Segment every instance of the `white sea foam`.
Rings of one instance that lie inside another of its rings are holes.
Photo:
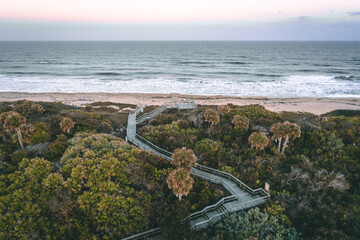
[[[224,95],[247,96],[289,97],[360,97],[360,81],[337,80],[335,76],[313,75],[293,75],[281,78],[275,81],[240,81],[224,79],[193,78],[187,77],[179,79],[175,77],[165,76],[149,79],[136,79],[127,81],[106,79],[105,81],[95,77],[73,77],[63,78],[58,77],[54,78],[40,77],[11,77],[4,75],[0,75],[0,91],[39,92],[111,92],[150,93],[167,93],[176,92],[185,94]]]

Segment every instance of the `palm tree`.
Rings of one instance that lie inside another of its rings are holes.
[[[190,173],[187,169],[179,168],[174,170],[168,175],[167,181],[169,189],[172,189],[176,197],[178,197],[179,201],[181,201],[182,197],[187,195],[193,187],[194,180],[191,178]]]
[[[280,123],[280,122],[273,124],[270,130],[274,135],[273,136],[276,141],[278,141],[278,152],[282,154],[284,154],[285,149],[290,139],[295,139],[301,136],[301,130],[299,125],[285,121],[284,123]],[[281,151],[280,151],[282,139],[285,139]]]
[[[71,118],[69,118],[65,117],[60,123],[60,127],[63,132],[69,133],[72,128],[73,128],[75,124]]]
[[[235,115],[232,121],[232,122],[234,125],[234,126],[244,130],[247,130],[249,127],[249,118],[246,117],[241,115]]]
[[[21,149],[24,149],[23,140],[21,130],[26,124],[26,118],[18,113],[13,111],[9,111],[11,112],[2,113],[0,117],[2,124],[2,131],[5,133],[11,134],[12,132],[16,132],[19,142]]]
[[[264,134],[266,133],[253,132],[249,137],[249,141],[250,143],[252,148],[255,147],[256,149],[260,148],[258,149],[262,150],[268,145],[269,141],[268,137]]]
[[[227,105],[220,105],[222,106],[218,106],[218,111],[223,115],[226,113],[230,112],[230,107]]]
[[[209,110],[206,110],[204,114],[205,120],[206,121],[211,123],[211,125],[217,125],[220,121],[220,117],[218,112],[211,109],[207,109]]]
[[[191,170],[191,167],[196,166],[196,161],[197,159],[193,151],[193,150],[184,147],[180,149],[175,149],[173,155],[172,154],[173,161],[172,159],[172,164],[181,168],[183,168],[189,171]]]
[[[27,117],[28,115],[37,114],[41,114],[45,112],[45,110],[40,104],[36,104],[35,102],[27,100],[23,100],[22,102],[17,102],[14,107],[15,107],[15,111],[19,112],[20,113],[24,116]]]

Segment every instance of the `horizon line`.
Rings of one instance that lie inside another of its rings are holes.
[[[360,42],[360,38],[359,40],[270,40],[272,39],[266,40],[214,40],[190,40],[192,39],[186,40],[139,40],[133,39],[135,40],[0,40],[0,42]]]

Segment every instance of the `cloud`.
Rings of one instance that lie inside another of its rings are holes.
[[[352,11],[348,12],[349,15],[352,16],[360,16],[360,11]]]

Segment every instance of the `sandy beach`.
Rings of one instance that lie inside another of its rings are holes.
[[[55,101],[70,105],[79,106],[84,106],[91,103],[98,102],[109,102],[131,104],[138,105],[136,104],[159,105],[165,102],[171,101],[177,99],[191,99],[202,105],[225,105],[229,103],[236,105],[260,104],[269,110],[277,112],[287,111],[294,112],[306,112],[318,115],[326,113],[331,111],[340,109],[355,110],[360,110],[360,98],[279,98],[257,97],[245,97],[223,96],[189,95],[183,95],[174,93],[170,94],[156,94],[134,93],[34,93],[12,92],[0,92],[0,101],[15,101],[25,99],[36,101],[53,102]]]

